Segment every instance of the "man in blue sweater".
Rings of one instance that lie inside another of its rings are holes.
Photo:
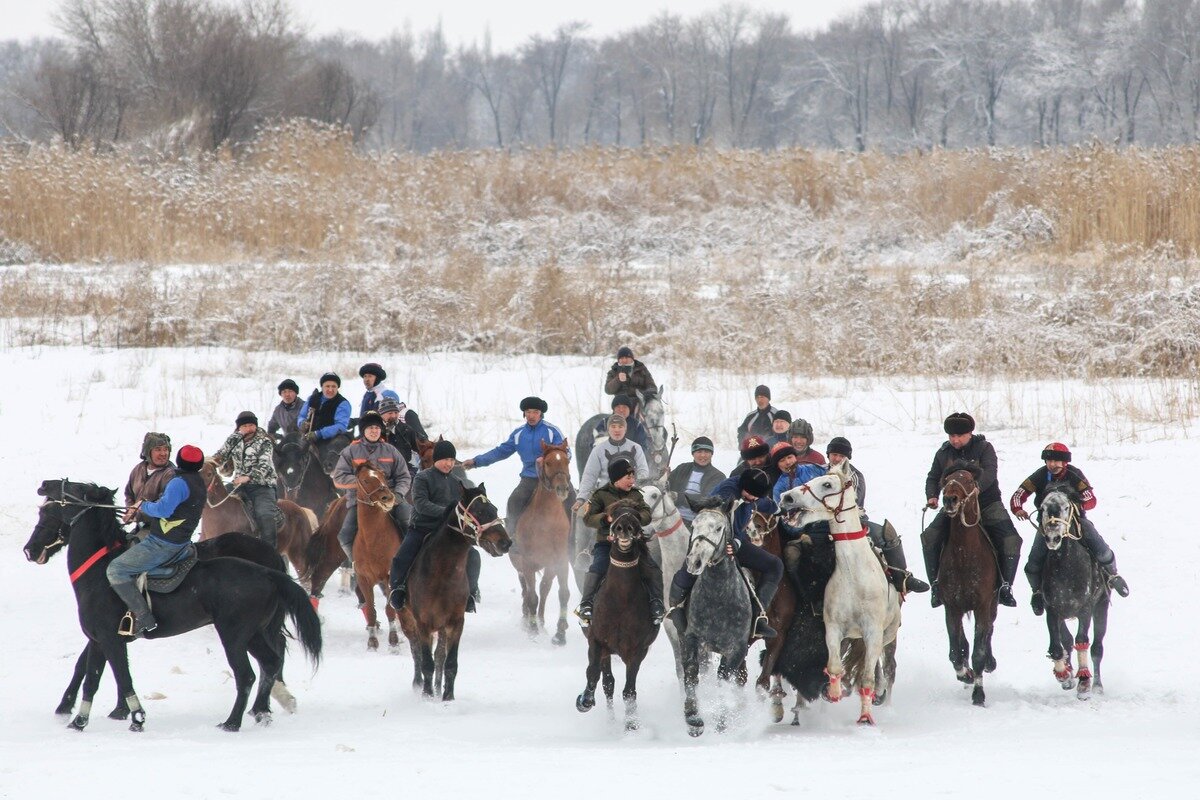
[[[320,380],[320,389],[313,392],[299,412],[297,420],[298,429],[305,434],[305,439],[316,446],[323,469],[327,474],[331,473],[342,450],[350,444],[351,438],[349,431],[352,408],[350,402],[340,394],[341,380],[336,373],[325,373]]]

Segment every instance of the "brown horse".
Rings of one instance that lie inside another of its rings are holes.
[[[347,511],[345,497],[338,497],[328,508],[320,523],[310,539],[306,549],[307,573],[301,576],[301,582],[310,590],[310,599],[314,607],[318,607],[323,590],[329,579],[345,561],[345,555],[338,541],[338,535],[344,522]]]
[[[377,650],[379,646],[377,634],[380,628],[374,600],[374,588],[378,586],[385,601],[385,611],[389,624],[389,646],[394,649],[399,647],[399,635],[396,611],[387,602],[391,563],[400,546],[401,536],[390,514],[397,500],[379,467],[370,461],[365,461],[355,467],[356,499],[354,508],[358,521],[358,529],[353,546],[353,564],[368,636],[367,645],[369,650]]]
[[[443,701],[453,700],[458,664],[458,650],[463,628],[469,589],[466,573],[466,564],[470,549],[477,544],[495,558],[502,555],[513,546],[494,505],[487,497],[484,486],[465,487],[459,503],[449,509],[438,530],[426,539],[415,560],[408,577],[408,600],[404,611],[412,614],[413,626],[411,634],[406,624],[405,631],[414,652],[414,666],[420,656],[420,669],[414,673],[414,687],[421,685],[424,696],[432,696],[444,677]],[[435,635],[437,639],[435,660],[434,643]]]
[[[229,492],[211,460],[206,461],[200,472],[208,489],[206,504],[202,512],[200,541],[209,540],[229,532],[240,532],[255,536],[255,525],[242,500],[236,492]],[[287,500],[281,500],[277,502],[285,522],[276,529],[276,551],[289,560],[301,581],[309,570],[307,552],[309,541],[318,526],[317,517],[312,511]]]
[[[974,705],[984,706],[983,672],[992,672],[996,666],[991,643],[997,611],[998,570],[996,556],[982,527],[978,484],[979,467],[965,462],[956,462],[948,467],[942,479],[942,493],[945,512],[950,520],[950,532],[939,561],[938,582],[943,600],[950,645],[949,656],[959,681],[974,685],[972,697]],[[962,616],[973,612],[975,620],[974,648],[972,652],[965,634]],[[972,666],[967,665],[969,655]]]
[[[515,533],[516,550],[508,555],[518,573],[522,590],[524,622],[530,635],[535,635],[545,624],[545,609],[552,584],[557,578],[560,610],[556,633],[552,640],[555,645],[565,645],[570,591],[567,579],[569,569],[568,552],[570,521],[562,504],[570,495],[570,460],[567,444],[550,445],[542,441],[542,462],[538,470],[538,485],[525,512],[521,515]],[[538,587],[537,572],[543,573]]]
[[[770,695],[773,719],[778,723],[784,718],[783,699],[786,695],[776,666],[798,605],[798,598],[790,579],[785,576],[774,598],[766,610],[769,623],[780,635],[774,638],[765,640],[765,648],[762,659],[760,674],[755,685]],[[746,531],[752,544],[763,547],[765,551],[782,559],[783,553],[777,518],[755,509],[746,527]]]

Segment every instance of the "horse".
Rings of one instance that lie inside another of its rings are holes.
[[[786,696],[776,666],[785,641],[785,636],[777,636],[766,641],[762,657],[760,674],[755,684],[771,698],[772,713],[775,723],[783,719],[782,699]],[[761,547],[769,553],[783,559],[783,549],[778,527],[778,518],[755,509],[752,513],[745,529],[752,545]],[[797,594],[790,581],[785,578],[766,611],[769,624],[777,631],[788,632],[798,605]]]
[[[977,479],[980,474],[979,466],[958,460],[946,469],[941,482],[944,510],[950,521],[950,532],[939,561],[938,584],[944,606],[950,646],[949,657],[959,681],[973,686],[972,703],[982,707],[986,701],[982,675],[997,668],[992,649],[993,630],[998,608],[998,570],[996,556],[982,526]],[[975,630],[973,651],[964,632],[963,614],[973,614]]]
[[[308,509],[319,519],[337,496],[332,480],[322,469],[313,445],[305,441],[299,431],[288,434],[278,441],[273,452],[273,458],[283,499]]]
[[[377,650],[379,646],[378,633],[380,626],[374,600],[374,590],[377,585],[385,601],[385,613],[389,623],[388,645],[394,652],[400,643],[396,610],[387,602],[391,563],[401,544],[401,535],[389,513],[397,501],[378,466],[369,460],[355,466],[356,495],[355,510],[358,522],[358,530],[353,545],[353,562],[360,604],[366,623],[368,650]]]
[[[347,511],[345,497],[338,497],[328,508],[317,528],[310,538],[306,549],[305,558],[307,568],[304,574],[300,576],[300,582],[308,588],[313,607],[318,608],[324,587],[332,575],[345,561],[345,555],[338,540],[338,535],[344,522]]]
[[[413,629],[404,629],[414,652],[414,664],[420,656],[419,668],[414,671],[414,687],[420,686],[425,697],[434,697],[436,670],[439,685],[444,680],[443,701],[453,701],[458,665],[458,651],[463,628],[469,589],[466,573],[466,564],[470,547],[479,546],[495,558],[511,549],[512,543],[494,505],[487,497],[484,484],[474,487],[465,487],[460,501],[448,509],[438,530],[425,539],[408,576],[408,600],[404,608],[412,617]],[[435,658],[434,643],[435,635],[437,652]]]
[[[1054,675],[1064,690],[1073,688],[1077,679],[1077,697],[1086,700],[1092,691],[1103,692],[1100,670],[1110,599],[1110,590],[1106,579],[1095,559],[1080,542],[1079,498],[1066,483],[1052,483],[1039,508],[1039,534],[1045,538],[1048,552],[1042,575],[1041,589],[1044,597],[1046,621],[1050,639],[1048,655],[1054,662]],[[1073,641],[1065,621],[1072,618],[1078,619],[1077,631],[1073,639],[1074,650],[1078,655],[1078,668],[1073,678],[1068,643]],[[1089,667],[1089,626],[1094,638],[1090,645],[1091,667]]]
[[[651,477],[657,479],[669,471],[672,443],[665,424],[665,407],[659,395],[643,395],[637,392],[638,407],[634,412],[646,428],[648,439],[644,448]],[[597,442],[604,439],[606,435],[604,423],[611,413],[600,413],[587,418],[575,436],[574,449],[578,474],[582,478],[589,457]]]
[[[687,610],[687,625],[682,644],[685,699],[684,712],[689,734],[694,737],[703,734],[704,722],[699,712],[696,692],[701,648],[721,655],[718,677],[726,682],[745,661],[754,613],[747,583],[729,549],[733,540],[728,505],[718,497],[698,499],[688,496],[688,502],[697,512],[693,520],[688,549],[684,563],[688,572],[698,577],[690,593]],[[718,720],[718,731],[724,731],[727,711],[722,707]]]
[[[670,585],[674,575],[682,564],[687,553],[688,533],[684,522],[675,504],[674,496],[667,488],[665,479],[645,485],[640,489],[644,500],[651,510],[651,519],[649,524],[642,529],[647,539],[647,548],[659,565],[663,576],[663,602],[669,605]],[[677,675],[681,682],[683,677],[683,662],[680,636],[669,618],[664,621],[665,630],[673,652]]]
[[[429,468],[433,465],[433,451],[437,441],[444,441],[440,434],[437,440],[417,439],[417,452],[419,460],[419,468],[423,470]],[[465,469],[460,461],[456,460],[451,473],[463,486],[472,487],[476,484],[469,478]]]
[[[630,731],[638,729],[636,682],[641,664],[658,633],[658,627],[651,622],[649,600],[638,571],[640,549],[636,544],[643,536],[634,505],[618,501],[611,509],[612,521],[610,528],[614,542],[610,554],[610,568],[595,597],[592,620],[586,631],[588,642],[588,665],[586,671],[586,686],[576,700],[577,711],[586,712],[595,707],[595,691],[602,672],[604,677],[604,690],[611,709],[615,684],[611,670],[611,658],[615,653],[626,666],[626,679],[622,694],[625,705],[625,730]]]
[[[232,531],[253,535],[257,528],[240,496],[227,490],[212,460],[206,460],[201,472],[209,492],[202,513],[200,541],[206,541]],[[308,572],[306,552],[309,540],[318,526],[318,520],[313,511],[288,500],[279,500],[278,506],[283,518],[283,523],[277,526],[275,549],[291,563],[299,577]]]
[[[550,445],[543,441],[541,463],[538,468],[538,484],[526,509],[519,519],[515,533],[516,549],[508,555],[519,576],[522,593],[522,604],[525,626],[530,635],[535,635],[544,624],[547,599],[553,583],[557,579],[560,610],[556,633],[552,640],[555,645],[564,645],[566,641],[567,620],[570,589],[568,582],[568,544],[570,521],[562,504],[571,494],[570,461],[566,444]],[[537,580],[537,572],[543,572],[539,588]]]
[[[221,557],[235,557],[244,559],[281,572],[286,572],[286,565],[282,557],[268,545],[255,537],[236,532],[232,532],[196,544],[197,559],[206,560]],[[92,663],[102,676],[106,664],[101,649],[89,640],[77,660],[72,677],[54,714],[68,717],[73,712],[80,687],[88,670],[89,659],[97,659]],[[291,714],[296,710],[296,700],[284,683],[281,673],[272,691],[272,696]],[[118,697],[116,705],[108,717],[115,720],[124,720],[128,718],[130,711],[123,697]],[[64,516],[61,520],[60,534],[65,539],[69,532],[69,518]]]
[[[828,519],[836,557],[835,568],[825,588],[823,608],[826,647],[828,652],[826,699],[835,703],[843,697],[842,678],[847,677],[847,687],[857,685],[860,697],[859,725],[875,725],[870,706],[882,703],[888,695],[894,675],[894,656],[896,637],[900,621],[900,595],[888,579],[879,558],[872,548],[859,512],[856,494],[847,461],[828,470],[828,472],[781,494],[780,509],[788,514],[801,513],[801,523]],[[844,652],[845,639],[861,639],[861,646],[850,644]]]
[[[166,638],[211,624],[217,629],[236,682],[236,698],[229,717],[218,726],[227,731],[239,731],[255,676],[247,655],[253,656],[260,666],[259,689],[251,710],[257,723],[270,722],[270,693],[283,664],[282,640],[285,617],[290,616],[300,641],[314,667],[319,663],[322,646],[320,623],[303,590],[285,574],[235,557],[196,562],[176,590],[153,598],[158,627],[146,634],[149,639]],[[46,499],[39,512],[39,521],[24,548],[26,559],[43,565],[65,545],[82,628],[112,668],[118,684],[118,693],[130,708],[131,731],[142,732],[147,717],[134,689],[128,663],[127,640],[117,632],[127,609],[108,583],[105,569],[124,546],[124,533],[112,511],[114,490],[64,479],[43,481],[37,492]],[[89,657],[80,710],[69,726],[80,731],[87,725],[102,666]],[[68,507],[75,510],[63,533]]]

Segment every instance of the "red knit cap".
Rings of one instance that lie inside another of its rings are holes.
[[[770,459],[772,463],[777,464],[785,457],[790,455],[794,456],[798,455],[795,449],[789,442],[778,442],[771,448],[770,455]]]

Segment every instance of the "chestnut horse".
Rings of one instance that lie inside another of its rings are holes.
[[[797,596],[790,579],[785,576],[772,602],[766,610],[769,623],[781,635],[765,640],[765,649],[762,655],[761,670],[755,685],[771,697],[772,715],[775,722],[779,722],[784,718],[783,699],[786,695],[776,666],[797,608]],[[777,518],[755,509],[745,529],[751,543],[782,559],[783,555],[782,544]]]
[[[255,535],[255,526],[236,490],[232,493],[227,490],[213,462],[206,460],[201,472],[208,490],[205,507],[202,512],[200,541],[210,540],[229,532],[238,532]],[[287,500],[281,500],[277,502],[284,519],[284,523],[276,528],[276,551],[288,559],[301,579],[308,571],[307,548],[312,535],[318,527],[317,517],[312,511]]]
[[[324,516],[309,541],[306,551],[307,572],[301,576],[301,583],[310,591],[310,599],[314,607],[318,607],[323,590],[330,577],[345,562],[345,555],[338,541],[338,535],[347,513],[345,497],[339,497],[330,504]]]
[[[518,573],[522,592],[524,621],[529,635],[535,635],[545,624],[545,609],[552,584],[557,579],[560,610],[556,633],[552,640],[558,646],[566,643],[567,618],[570,593],[568,581],[568,544],[570,521],[562,503],[571,495],[570,460],[566,443],[550,445],[542,441],[542,462],[538,469],[538,485],[525,512],[521,515],[515,533],[516,550],[508,555]],[[537,572],[543,573],[538,586]]]
[[[420,669],[415,671],[413,685],[420,685],[425,696],[434,696],[436,671],[439,685],[444,677],[443,701],[453,700],[458,664],[458,650],[463,628],[469,589],[466,573],[467,556],[472,546],[479,546],[495,558],[503,555],[513,546],[495,506],[486,496],[484,484],[475,487],[464,487],[460,502],[449,509],[438,530],[426,539],[415,560],[408,577],[408,601],[403,612],[406,617],[411,613],[413,624],[411,632],[405,619],[405,633],[410,642],[416,667],[418,656]],[[434,636],[437,640],[435,659]]]
[[[370,461],[364,461],[355,467],[356,499],[354,510],[358,517],[358,529],[353,546],[353,564],[368,636],[367,645],[369,650],[378,650],[379,644],[377,636],[380,626],[374,602],[374,590],[377,585],[385,599],[385,611],[389,624],[389,646],[394,650],[400,646],[396,612],[386,600],[389,589],[389,578],[392,561],[400,546],[401,536],[390,514],[397,500],[378,466]]]
[[[949,657],[959,680],[965,684],[974,684],[972,699],[976,706],[984,706],[983,672],[992,672],[996,666],[991,643],[998,605],[998,569],[996,555],[982,527],[978,484],[979,466],[957,460],[946,469],[941,482],[944,510],[950,521],[950,533],[939,560],[938,584],[945,609],[946,624],[950,643]],[[973,613],[975,622],[974,648],[972,652],[964,631],[963,614]]]

